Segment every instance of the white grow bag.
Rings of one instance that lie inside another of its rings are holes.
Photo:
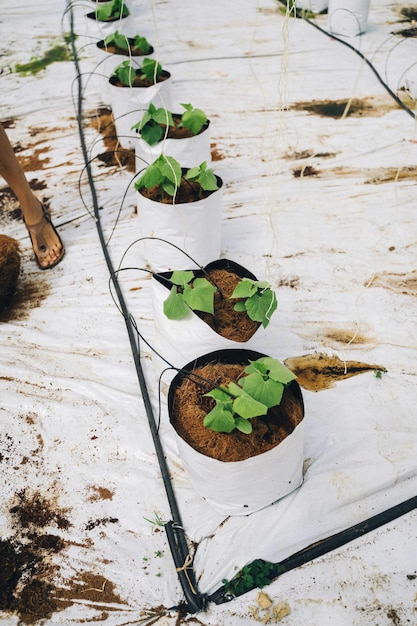
[[[180,250],[158,239],[145,240],[138,243],[140,266],[148,265],[152,271],[171,271],[184,266],[184,251],[203,266],[220,256],[221,242],[221,230],[223,181],[217,177],[219,188],[206,198],[191,203],[169,204],[160,203],[150,199],[137,192],[138,238],[161,238],[177,246]]]
[[[332,34],[353,37],[357,36],[366,31],[370,4],[370,0],[329,0],[328,13],[328,28]]]
[[[157,159],[162,153],[174,157],[183,167],[190,168],[199,165],[205,160],[209,166],[211,162],[210,143],[210,128],[208,125],[207,128],[197,135],[188,138],[176,139],[168,138],[157,143],[151,146],[139,136],[137,138],[135,142],[135,151],[137,168],[139,169]]]
[[[112,111],[118,137],[123,147],[133,149],[137,137],[136,132],[131,130],[132,126],[139,120],[152,102],[157,107],[171,108],[171,76],[169,72],[163,70],[163,74],[168,77],[163,81],[148,87],[119,87],[115,85],[114,76],[110,77],[108,84],[110,92]]]
[[[98,40],[105,39],[109,34],[113,34],[117,31],[121,34],[131,37],[135,35],[137,28],[131,12],[128,16],[112,21],[100,21],[95,18],[95,12],[93,11],[85,15],[85,24],[86,30],[85,34],[90,37]]]
[[[316,13],[320,13],[324,11],[328,8],[328,4],[329,0],[296,0],[295,5],[297,9],[307,10]]]
[[[169,320],[163,312],[163,304],[169,295],[171,286],[169,282],[170,272],[153,276],[151,283],[151,291],[154,325],[154,333],[152,345],[156,352],[152,354],[152,358],[158,378],[168,366],[167,362],[177,367],[196,358],[202,353],[206,353],[218,349],[248,348],[257,350],[266,349],[270,340],[270,327],[264,328],[260,326],[249,340],[245,342],[239,342],[223,337],[216,332],[190,309],[186,317],[180,320]],[[220,259],[206,265],[205,270],[209,271],[213,268],[230,270],[239,276],[258,280],[250,271],[238,264],[227,259]],[[175,369],[163,373],[163,382],[167,384],[175,374]],[[200,270],[194,269],[195,277],[203,277],[204,273]],[[182,269],[184,265],[184,258],[181,265],[175,269]]]
[[[186,474],[195,491],[214,509],[222,515],[247,515],[272,504],[290,493],[300,486],[303,480],[304,434],[304,418],[297,427],[276,447],[262,454],[241,461],[231,462],[224,462],[204,455],[194,449],[175,432],[178,449]],[[209,353],[197,361],[197,366],[219,358],[224,362],[240,363],[254,360],[265,355],[247,350],[247,355],[242,359],[242,350],[227,350]],[[171,383],[168,396],[168,409],[171,409],[175,390],[182,378],[182,374],[178,374]],[[302,395],[298,384],[294,381],[290,384],[302,402]],[[188,370],[194,367],[194,362],[187,364],[183,369]],[[221,354],[231,357],[226,359]]]

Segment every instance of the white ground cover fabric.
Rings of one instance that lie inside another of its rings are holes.
[[[166,415],[166,383],[162,385],[161,436],[187,536],[196,545],[195,566],[200,592],[211,593],[246,564],[258,558],[277,562],[308,546],[417,495],[416,363],[417,225],[415,217],[417,141],[415,120],[396,104],[363,60],[348,48],[301,19],[286,19],[272,0],[219,3],[157,2],[132,4],[138,30],[156,49],[155,56],[172,75],[174,100],[203,108],[210,119],[215,172],[223,179],[222,257],[233,259],[275,287],[279,303],[266,344],[252,347],[281,359],[319,353],[387,368],[379,379],[372,370],[317,392],[303,389],[306,411],[305,475],[302,487],[274,505],[247,517],[223,518],[202,501],[187,482]],[[10,510],[19,491],[37,492],[57,503],[71,523],[67,529],[51,529],[65,540],[67,549],[53,558],[59,567],[53,585],[71,590],[83,572],[91,573],[114,585],[120,602],[97,602],[78,594],[69,607],[44,621],[45,625],[93,622],[118,625],[141,623],[149,610],[161,615],[183,599],[164,531],[148,521],[171,518],[136,376],[124,321],[116,306],[94,220],[76,121],[76,76],[72,62],[55,63],[39,74],[22,76],[8,70],[44,51],[70,27],[65,2],[43,3],[26,0],[15,7],[1,0],[1,120],[14,119],[7,132],[13,144],[22,146],[21,157],[37,155],[38,165],[28,176],[41,181],[67,249],[63,262],[50,272],[38,272],[23,225],[1,213],[2,231],[20,240],[24,254],[19,307],[0,327],[1,537],[14,534]],[[275,600],[289,601],[292,613],[282,623],[383,625],[413,623],[416,607],[416,516],[414,512],[347,547],[283,576],[264,590]],[[116,269],[123,258],[119,278],[128,307],[141,333],[151,342],[153,328],[149,275],[137,269],[141,255],[132,174],[121,168],[107,168],[93,159],[92,168],[108,248]],[[417,42],[391,35],[405,26],[397,13],[402,4],[385,1],[371,3],[366,34],[348,41],[370,59],[395,94],[417,61]],[[90,121],[102,100],[93,80],[86,82],[96,63],[92,42],[83,35],[77,40],[84,83],[84,130],[92,158],[105,148]],[[254,620],[247,606],[256,603],[254,591],[197,616],[202,624],[251,624]],[[360,115],[326,117],[299,105],[350,99],[370,105]],[[149,347],[142,345],[145,373],[156,416],[158,412],[158,383]],[[87,6],[73,2],[76,29],[81,26]],[[159,626],[177,623],[173,610],[159,619]],[[18,617],[3,613],[0,623],[18,624]],[[326,15],[313,20],[326,29]],[[408,62],[399,52],[407,48]]]

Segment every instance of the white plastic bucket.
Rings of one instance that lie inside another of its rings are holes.
[[[370,4],[370,0],[329,0],[328,13],[328,28],[332,34],[350,37],[355,37],[366,31]]]
[[[175,432],[179,452],[187,477],[195,490],[214,510],[223,515],[247,515],[272,504],[292,492],[301,485],[303,477],[304,439],[304,418],[293,431],[277,446],[262,454],[238,462],[224,462],[204,455],[194,449]],[[201,358],[203,362],[214,361],[220,354],[223,362],[229,362],[225,355],[247,352],[239,350],[225,350],[211,353]],[[171,409],[175,390],[183,375],[178,374],[171,383],[168,398],[168,408]],[[301,390],[294,380],[291,384],[303,407]],[[254,360],[264,355],[247,350],[250,359]],[[189,362],[183,369],[191,369],[194,364]],[[231,360],[230,362],[243,362],[240,360]]]

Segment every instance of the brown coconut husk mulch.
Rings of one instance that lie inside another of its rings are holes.
[[[18,241],[6,235],[0,234],[0,274],[1,278],[0,285],[0,311],[6,309],[10,304],[16,289],[21,267],[21,255]]]
[[[235,429],[232,433],[221,433],[210,430],[203,425],[204,417],[215,405],[214,399],[203,396],[213,387],[209,385],[205,388],[197,384],[188,378],[184,378],[181,384],[175,392],[172,410],[171,423],[179,435],[193,448],[205,455],[223,461],[240,461],[263,453],[275,447],[289,435],[302,420],[304,414],[302,401],[295,390],[298,387],[290,386],[285,388],[281,403],[268,411],[267,415],[251,419],[253,429],[251,434],[245,434]],[[242,375],[246,365],[235,364],[231,365],[212,363],[196,369],[195,373],[207,380],[219,385],[227,386],[230,381],[237,382]]]

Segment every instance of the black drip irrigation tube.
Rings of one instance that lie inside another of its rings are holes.
[[[92,198],[96,228],[110,275],[126,325],[139,384],[171,513],[172,520],[164,524],[169,546],[186,602],[169,609],[192,614],[205,610],[211,602],[219,605],[230,601],[258,587],[256,583],[247,585],[238,591],[234,587],[234,579],[225,584],[209,596],[199,592],[193,567],[193,559],[189,549],[179,510],[153,412],[140,359],[139,337],[135,330],[113,267],[101,226],[99,205],[82,127],[82,82],[75,40],[72,5],[68,2],[71,30],[69,40],[77,75],[78,88],[77,109],[77,121],[82,151]],[[315,543],[277,563],[270,563],[259,559],[246,567],[250,568],[254,564],[268,564],[268,575],[263,582],[264,586],[271,583],[285,573],[347,544],[417,508],[417,496],[416,496],[345,530]],[[359,54],[370,66],[390,93],[409,114],[416,117],[393,93],[382,80],[367,59],[351,45],[339,40]],[[307,19],[303,18],[328,36],[334,37]]]
[[[328,37],[346,46],[355,53],[365,62],[388,93],[406,113],[408,113],[413,119],[417,119],[417,113],[411,109],[397,96],[383,79],[375,67],[367,57],[359,50],[354,46],[321,27],[310,19],[301,15],[301,19],[302,19]],[[297,14],[296,17],[300,17]]]
[[[139,340],[134,330],[131,320],[109,253],[101,226],[100,215],[100,210],[87,151],[82,123],[82,82],[77,51],[75,44],[74,22],[72,6],[69,6],[71,31],[70,36],[70,43],[77,75],[78,88],[77,109],[77,121],[82,151],[92,198],[96,227],[106,262],[125,322],[128,334],[140,388],[166,493],[173,519],[165,524],[165,528],[170,548],[180,583],[187,602],[178,607],[182,612],[195,613],[204,609],[206,604],[206,596],[199,592],[193,568],[193,559],[189,549],[178,506],[172,485],[169,471],[157,428],[152,408],[140,357]]]

